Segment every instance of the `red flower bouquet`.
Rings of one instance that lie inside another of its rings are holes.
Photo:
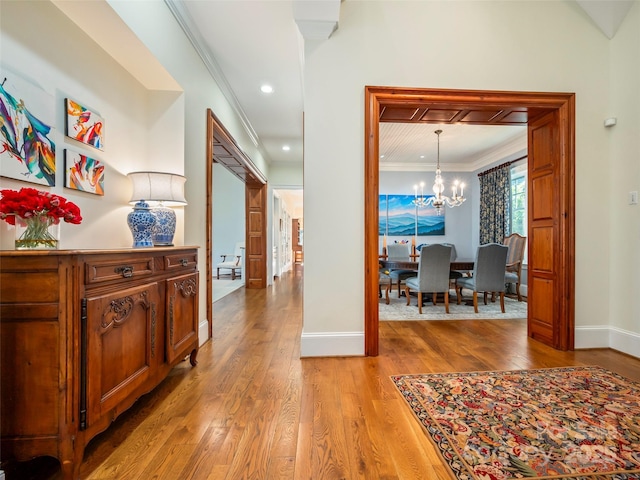
[[[31,188],[22,188],[18,191],[6,189],[0,190],[0,218],[10,224],[24,227],[24,231],[20,235],[16,235],[16,248],[57,248],[58,239],[50,233],[49,228],[60,223],[60,219],[73,224],[80,224],[82,220],[79,207],[61,196]]]

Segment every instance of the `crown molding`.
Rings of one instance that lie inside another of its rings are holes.
[[[504,144],[498,146],[487,153],[480,156],[471,162],[471,166],[470,171],[476,171],[494,163],[506,161],[508,157],[517,155],[519,156],[526,155],[528,147],[527,135],[523,135],[522,137],[518,137]]]
[[[266,160],[271,164],[271,160],[266,153],[266,151],[237,98],[231,86],[228,82],[215,58],[207,46],[193,20],[184,5],[184,0],[164,0],[167,6],[202,60],[207,69],[234,111],[238,116],[244,128],[249,136],[255,147],[257,147]]]

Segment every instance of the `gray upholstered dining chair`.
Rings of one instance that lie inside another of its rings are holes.
[[[394,243],[387,246],[387,256],[388,260],[403,261],[409,262],[412,261],[410,255],[410,244]],[[397,284],[398,297],[401,297],[401,285],[407,277],[415,276],[416,272],[415,270],[399,269],[392,269],[389,274],[391,281],[391,289],[394,283]]]
[[[449,313],[450,264],[451,260],[451,246],[439,244],[433,244],[435,245],[423,246],[420,251],[417,276],[405,279],[405,291],[407,299],[407,305],[410,305],[410,290],[417,291],[419,313],[422,314],[422,299],[423,293],[433,293],[432,301],[435,306],[438,293],[444,293],[445,313]]]
[[[457,304],[461,304],[462,289],[465,288],[473,291],[473,302],[475,314],[478,313],[478,303],[477,296],[478,292],[483,292],[485,306],[487,303],[487,294],[495,292],[500,294],[501,311],[505,314],[504,299],[506,286],[505,283],[505,272],[508,249],[507,246],[496,243],[489,243],[478,247],[475,260],[473,274],[471,277],[463,277],[456,279],[456,296]]]
[[[463,276],[462,272],[461,272],[454,270],[450,270],[450,274],[449,277],[455,288],[455,280]],[[454,262],[457,258],[457,251],[455,245],[450,243],[442,243],[442,245],[449,246],[451,247],[451,262]]]

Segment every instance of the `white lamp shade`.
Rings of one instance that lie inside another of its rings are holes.
[[[127,175],[132,181],[133,190],[130,203],[135,203],[141,200],[144,200],[151,205],[161,203],[165,206],[181,206],[187,204],[184,194],[184,186],[186,179],[184,176],[170,173],[143,171],[145,172],[132,172]]]

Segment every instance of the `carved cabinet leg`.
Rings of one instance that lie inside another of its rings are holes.
[[[190,363],[194,368],[198,363],[196,358],[197,357],[198,349],[193,349],[190,355]]]

